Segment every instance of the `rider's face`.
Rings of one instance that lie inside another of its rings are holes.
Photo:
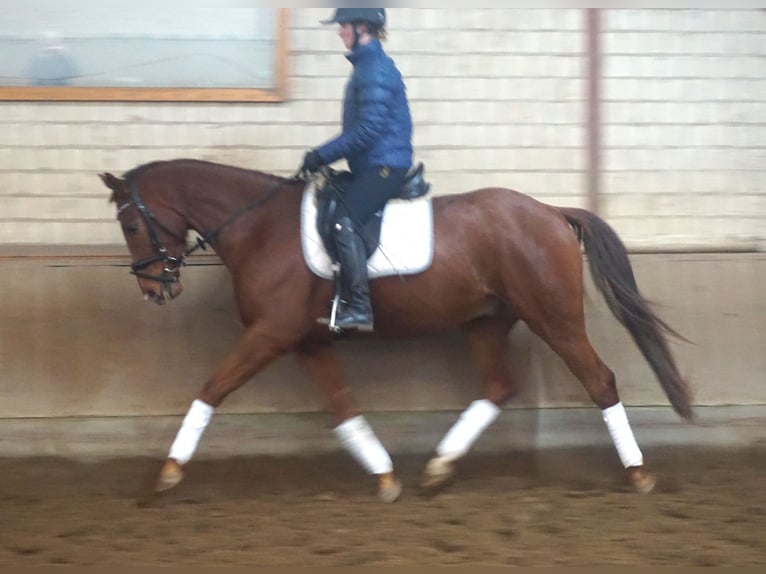
[[[346,49],[351,50],[354,46],[354,25],[351,23],[343,23],[339,25],[338,34],[342,40]]]

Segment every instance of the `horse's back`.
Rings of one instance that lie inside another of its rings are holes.
[[[539,246],[552,245],[561,242],[577,245],[576,237],[559,209],[520,192],[511,189],[498,187],[488,187],[457,194],[437,197],[433,199],[435,238],[435,244],[463,241],[467,244],[479,243],[491,251],[501,247],[507,248],[512,245],[519,248],[526,243],[533,242]]]
[[[484,187],[460,193],[433,197],[435,213],[439,213],[442,209],[478,209],[499,212],[515,217],[519,217],[524,215],[531,216],[549,216],[559,211],[556,207],[549,205],[521,192],[509,188],[497,187]]]

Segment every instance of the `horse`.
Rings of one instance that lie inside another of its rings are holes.
[[[669,344],[669,337],[684,339],[657,315],[639,291],[626,248],[615,231],[600,217],[586,209],[552,206],[510,188],[486,187],[457,194],[432,197],[433,223],[433,258],[427,270],[402,278],[393,276],[371,279],[370,295],[374,313],[374,334],[346,333],[347,337],[405,338],[451,329],[465,330],[472,360],[481,378],[481,398],[470,403],[438,445],[421,474],[420,485],[427,493],[452,482],[459,461],[518,390],[509,368],[507,337],[516,323],[523,322],[561,358],[600,410],[633,490],[651,492],[657,477],[646,467],[618,393],[615,376],[595,351],[586,333],[583,278],[585,253],[594,282],[617,321],[627,330],[647,362],[676,413],[683,419],[693,419],[689,384],[680,374]],[[231,275],[237,308],[245,329],[237,343],[202,385],[182,422],[153,487],[156,494],[177,486],[214,411],[226,397],[283,354],[295,353],[326,397],[340,443],[377,482],[379,498],[389,503],[399,498],[402,488],[389,455],[358,408],[342,374],[334,334],[317,320],[326,316],[334,282],[311,272],[301,251],[300,209],[306,181],[299,177],[286,178],[262,171],[192,159],[176,159],[141,164],[119,177],[107,172],[98,174],[110,193],[132,261],[131,269],[146,300],[162,305],[178,297],[183,289],[179,274],[187,256],[202,246],[211,246]],[[186,243],[189,230],[199,234],[196,245]]]

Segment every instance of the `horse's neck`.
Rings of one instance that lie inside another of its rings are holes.
[[[227,184],[225,180],[214,176],[210,181],[200,178],[186,188],[186,216],[189,226],[206,240],[210,240],[210,245],[227,265],[231,256],[242,248],[243,242],[248,243],[256,232],[262,234],[275,227],[278,222],[277,218],[267,216],[275,211],[287,192],[288,181],[273,178],[267,175],[255,174],[251,183],[240,179]]]

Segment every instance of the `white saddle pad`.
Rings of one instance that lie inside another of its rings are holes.
[[[386,205],[381,226],[381,235],[379,247],[368,260],[368,276],[372,278],[399,274],[404,275],[422,272],[431,265],[433,254],[433,219],[430,195],[413,200],[391,200]],[[317,206],[315,196],[316,187],[313,181],[308,183],[304,192],[301,219],[302,246],[306,263],[312,272],[324,278],[332,278],[331,261],[316,228]]]

